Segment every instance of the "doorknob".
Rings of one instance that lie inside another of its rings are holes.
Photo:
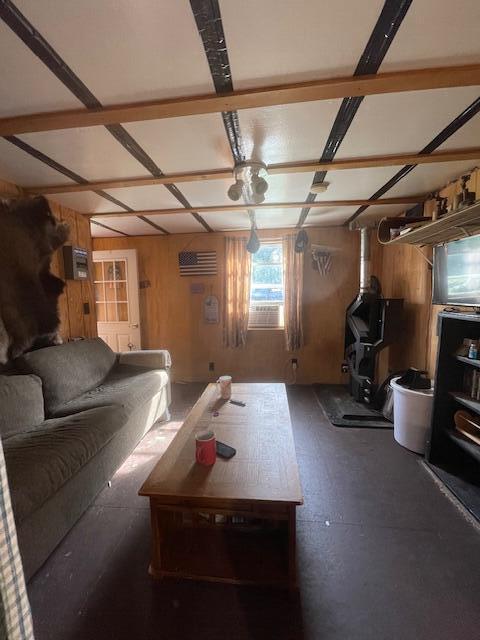
[[[139,326],[139,324],[137,323],[133,324],[132,323],[131,328],[138,328]]]

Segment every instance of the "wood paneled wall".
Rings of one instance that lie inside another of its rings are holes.
[[[390,246],[383,246],[376,243],[373,248],[374,271],[379,276],[385,297],[400,297],[405,299],[405,325],[404,334],[396,345],[382,351],[379,361],[379,378],[384,379],[388,373],[412,366],[421,369],[426,369],[433,379],[435,375],[437,348],[437,315],[443,307],[439,305],[432,305],[432,269],[425,258],[432,259],[432,249],[427,247],[422,249],[406,244],[398,244]],[[455,196],[461,192],[461,178],[453,181],[440,190],[439,195],[447,198],[449,207],[455,208]],[[474,169],[466,187],[480,196],[480,169]],[[430,199],[425,204],[426,215],[431,215],[435,208],[435,199]]]
[[[140,281],[150,281],[150,287],[140,289],[143,348],[167,348],[172,354],[175,380],[213,381],[221,374],[231,373],[236,380],[290,380],[292,374],[289,362],[292,357],[298,358],[298,381],[302,383],[323,382],[338,383],[344,380],[340,370],[343,356],[345,310],[358,290],[358,272],[359,242],[358,235],[343,228],[317,229],[308,229],[311,242],[332,246],[338,250],[333,259],[332,272],[327,276],[322,276],[313,268],[310,254],[306,253],[304,280],[304,307],[306,346],[297,352],[286,352],[283,330],[249,330],[247,345],[244,349],[225,349],[222,344],[222,324],[208,325],[203,322],[202,307],[204,296],[211,293],[217,296],[222,307],[223,299],[224,233],[211,233],[121,238],[98,238],[93,240],[93,248],[97,250],[132,248],[137,250]],[[217,251],[218,275],[209,277],[179,277],[178,252],[186,250],[213,250]],[[190,289],[191,282],[204,282],[205,294],[191,294]],[[292,230],[260,232],[263,238],[279,238]],[[215,362],[215,372],[208,372],[209,362]],[[231,232],[244,236],[245,232]]]
[[[92,278],[87,281],[79,281],[67,280],[63,295],[59,297],[59,308],[61,320],[60,332],[64,340],[79,337],[95,337],[97,333],[94,296]],[[67,243],[88,249],[91,259],[92,242],[90,232],[90,225],[88,219],[73,210],[50,201],[50,205],[52,212],[58,219],[68,223],[70,227],[70,239]],[[22,189],[14,184],[0,180],[0,196],[5,198],[22,196]],[[64,279],[63,256],[61,249],[53,255],[52,264],[52,272]],[[84,304],[88,305],[90,313],[85,313]],[[90,273],[93,273],[90,263]]]
[[[51,212],[59,219],[69,224],[70,230],[69,244],[87,249],[89,253],[89,268],[90,278],[86,281],[66,280],[65,290],[59,301],[59,306],[61,321],[60,333],[64,341],[74,338],[83,337],[89,338],[97,336],[97,331],[95,301],[93,287],[93,270],[91,260],[92,243],[89,220],[73,210],[50,201]],[[52,271],[64,279],[63,254],[61,248],[54,256],[52,263]]]
[[[402,245],[382,246],[377,244],[374,248],[374,272],[380,280],[384,297],[404,298],[403,323],[402,333],[395,344],[383,350],[380,355],[378,365],[378,376],[381,381],[389,374],[412,366],[421,369],[430,369],[431,329],[432,308],[431,301],[431,267],[425,258],[430,259],[431,250],[427,249],[420,250],[410,245]]]

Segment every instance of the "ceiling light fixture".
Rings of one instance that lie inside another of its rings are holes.
[[[266,166],[263,162],[248,161],[237,164],[233,171],[235,183],[230,186],[227,193],[229,198],[234,201],[238,201],[243,194],[245,204],[261,204],[265,199],[265,195],[269,186],[266,178],[268,174]]]
[[[312,193],[319,194],[324,193],[327,189],[329,185],[329,182],[321,181],[317,182],[313,182],[310,188],[310,192]]]

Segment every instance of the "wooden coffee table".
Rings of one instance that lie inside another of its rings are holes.
[[[298,471],[285,386],[281,384],[249,384],[235,383],[232,390],[232,399],[243,401],[247,406],[242,407],[220,400],[215,384],[210,384],[192,409],[178,433],[141,488],[139,494],[150,498],[152,537],[152,554],[149,572],[156,578],[168,576],[242,584],[266,584],[296,587],[295,549],[296,509],[303,501]],[[195,463],[195,434],[202,429],[214,429],[217,439],[236,448],[237,454],[230,460],[218,459],[213,467],[204,467]]]

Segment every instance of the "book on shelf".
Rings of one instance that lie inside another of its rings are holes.
[[[477,368],[473,370],[466,370],[464,374],[463,389],[464,393],[469,396],[473,400],[480,401],[480,372]]]

